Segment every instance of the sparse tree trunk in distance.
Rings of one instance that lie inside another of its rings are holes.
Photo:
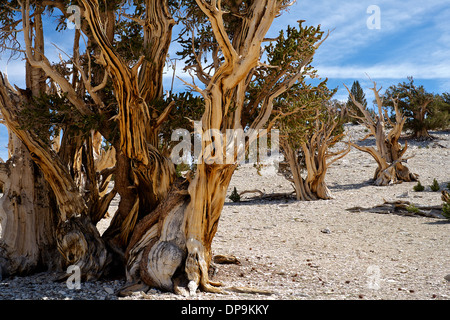
[[[320,112],[327,112],[327,117],[320,120],[316,119],[314,132],[310,138],[301,143],[302,152],[305,158],[305,165],[307,173],[306,182],[311,193],[320,199],[328,200],[333,198],[325,180],[328,169],[333,163],[347,155],[351,151],[350,147],[339,150],[335,152],[328,150],[344,137],[345,133],[335,132],[342,123],[343,119],[343,113],[339,114],[335,111],[329,108]]]
[[[376,82],[371,90],[374,92],[378,108],[378,112],[376,117],[372,117],[365,107],[353,99],[354,104],[364,113],[364,118],[359,118],[365,126],[369,129],[370,133],[365,137],[374,136],[376,140],[376,148],[359,146],[355,143],[349,143],[359,150],[370,154],[376,161],[378,165],[373,179],[376,186],[385,186],[391,183],[397,183],[402,181],[406,182],[417,181],[418,175],[410,172],[408,168],[403,165],[403,157],[407,149],[407,142],[403,148],[398,141],[401,135],[404,124],[406,120],[399,110],[397,100],[392,98],[396,117],[395,122],[391,122],[388,116],[383,111],[383,102],[376,87]],[[389,124],[391,127],[390,131],[386,134],[386,124]],[[351,97],[350,90],[346,87]]]
[[[294,149],[290,146],[288,142],[280,144],[284,154],[289,165],[289,171],[284,173],[286,178],[294,183],[294,187],[296,195],[296,199],[299,201],[308,201],[317,200],[317,196],[313,195],[301,174],[300,160]],[[292,181],[289,175],[290,173],[292,176]]]

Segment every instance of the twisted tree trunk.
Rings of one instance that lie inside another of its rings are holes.
[[[328,168],[335,162],[345,156],[350,152],[350,147],[334,152],[329,151],[330,147],[336,144],[345,134],[335,133],[335,129],[342,121],[343,116],[330,109],[326,111],[328,114],[327,119],[315,119],[313,133],[298,144],[300,147],[296,150],[291,146],[288,135],[283,140],[281,145],[289,165],[295,190],[297,196],[297,200],[304,200],[332,199],[332,195],[327,186],[325,179]],[[306,172],[306,178],[301,177],[301,175],[303,165]]]
[[[83,279],[99,278],[104,271],[109,258],[105,247],[96,228],[92,224],[87,211],[87,207],[66,167],[52,149],[50,145],[28,130],[24,129],[19,119],[19,113],[25,98],[18,93],[9,91],[10,86],[6,84],[3,75],[0,75],[0,109],[8,127],[23,143],[29,152],[32,160],[38,166],[54,195],[58,210],[58,217],[56,229],[53,234],[56,238],[58,250],[63,255],[62,268],[66,268],[70,265],[76,264],[81,268]]]
[[[376,148],[370,147],[363,147],[351,142],[350,144],[359,150],[368,153],[374,158],[378,165],[373,178],[376,186],[384,186],[392,183],[416,181],[419,175],[410,172],[408,168],[403,165],[404,160],[403,157],[407,149],[407,142],[403,148],[398,141],[401,135],[406,119],[399,111],[397,100],[392,98],[394,105],[396,119],[393,123],[382,109],[383,103],[380,97],[379,92],[376,88],[376,82],[371,90],[374,92],[378,108],[378,113],[375,117],[371,115],[361,103],[357,102],[346,86],[354,103],[364,114],[364,118],[359,118],[366,127],[370,130],[370,134],[366,138],[372,135],[376,140]],[[386,122],[391,126],[391,130],[386,134]]]
[[[249,19],[243,19],[241,42],[232,44],[225,30],[221,2],[197,0],[198,5],[211,22],[213,32],[224,58],[223,64],[218,65],[213,77],[208,77],[205,90],[191,86],[202,94],[205,100],[205,111],[202,118],[201,134],[202,138],[202,151],[193,178],[171,190],[169,195],[156,210],[143,219],[138,225],[127,250],[127,278],[130,286],[124,290],[124,294],[137,287],[154,286],[181,293],[186,286],[193,295],[198,288],[206,291],[219,292],[218,283],[211,282],[208,276],[208,271],[211,260],[211,245],[217,229],[228,186],[238,162],[236,156],[233,163],[225,164],[223,156],[226,154],[227,146],[219,142],[214,133],[223,132],[228,128],[241,129],[241,117],[243,110],[248,76],[257,65],[260,57],[261,44],[268,29],[281,7],[281,3],[269,1],[253,1],[248,11]],[[266,123],[271,113],[274,94],[264,102],[263,110],[251,128],[260,129]]]
[[[167,194],[174,179],[175,173],[174,166],[169,160],[162,157],[157,149],[158,144],[157,137],[159,128],[168,115],[171,105],[160,115],[150,112],[151,103],[162,95],[162,73],[171,39],[171,32],[174,22],[168,11],[166,0],[146,1],[146,14],[145,19],[135,19],[144,27],[144,43],[145,53],[134,67],[129,68],[127,64],[114,50],[110,41],[101,27],[101,20],[98,1],[94,0],[82,0],[85,11],[85,17],[89,25],[93,38],[97,44],[100,52],[102,62],[108,72],[112,76],[115,96],[117,100],[119,112],[116,118],[119,125],[120,140],[114,146],[116,154],[115,188],[121,198],[118,210],[115,215],[110,226],[103,236],[112,250],[117,254],[119,259],[123,261],[126,247],[136,224],[140,219],[154,210],[159,203]]]
[[[87,256],[98,250],[102,250],[101,246],[89,246],[83,236],[78,244],[73,243],[73,235],[61,231],[71,221],[84,214],[86,207],[64,166],[51,148],[49,143],[26,129],[19,119],[21,110],[33,102],[33,97],[38,97],[46,91],[46,76],[42,69],[32,64],[44,63],[44,39],[41,15],[44,9],[37,4],[33,21],[29,15],[29,3],[22,7],[22,13],[27,51],[26,76],[27,90],[16,91],[0,73],[0,109],[6,125],[10,132],[10,150],[14,150],[13,157],[7,162],[6,186],[1,208],[3,219],[2,256],[6,256],[7,266],[1,267],[10,274],[27,274],[46,267],[50,268],[63,267],[77,262],[82,266]],[[96,267],[104,268],[101,261]],[[34,36],[34,43],[30,40]]]
[[[300,160],[297,153],[295,151],[287,142],[283,142],[281,145],[282,148],[287,161],[289,165],[289,170],[283,173],[285,176],[285,178],[293,182],[297,200],[300,201],[310,201],[318,199],[311,191],[308,185],[303,177],[302,178],[301,171]],[[292,180],[290,176],[290,175],[292,175]]]
[[[56,204],[50,188],[39,169],[34,163],[27,148],[17,137],[13,134],[14,148],[14,156],[2,165],[2,179],[5,183],[3,196],[0,200],[0,220],[2,232],[0,240],[0,276],[17,275],[26,275],[41,270],[58,269],[62,258],[56,249],[56,240],[54,236],[58,220]]]

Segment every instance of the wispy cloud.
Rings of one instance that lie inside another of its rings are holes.
[[[366,76],[366,74],[373,78],[394,79],[398,79],[405,78],[409,76],[420,79],[450,79],[450,64],[427,65],[423,66],[407,62],[402,64],[382,64],[363,66],[318,66],[319,73],[324,77],[342,79],[351,79],[349,78],[359,79]]]
[[[431,92],[444,92],[450,90],[450,23],[448,23],[450,15],[450,3],[446,0],[414,0],[408,1],[374,0],[321,1],[299,0],[291,7],[289,12],[278,19],[271,30],[272,34],[288,25],[296,25],[298,19],[306,20],[307,25],[321,25],[323,30],[333,30],[315,56],[313,64],[318,70],[320,76],[329,78],[331,86],[335,85],[341,87],[334,98],[345,101],[348,94],[341,84],[346,83],[349,87],[354,80],[360,80],[370,102],[374,94],[369,89],[372,85],[367,74],[385,88],[402,81],[406,81],[407,76],[412,76],[417,80],[426,84],[426,88]],[[381,11],[381,30],[370,30],[367,26],[367,20],[371,14],[366,11],[368,7],[375,4],[379,6]]]

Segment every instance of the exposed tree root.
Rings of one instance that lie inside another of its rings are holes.
[[[215,255],[213,258],[213,262],[217,264],[232,264],[241,265],[240,261],[234,256],[232,255]]]

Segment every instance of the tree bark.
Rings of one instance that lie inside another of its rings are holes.
[[[87,207],[66,167],[61,160],[46,142],[29,131],[23,129],[19,119],[18,112],[23,104],[23,98],[18,93],[8,92],[5,80],[1,74],[0,81],[0,109],[8,127],[24,144],[30,153],[31,158],[41,171],[52,190],[58,207],[58,224],[55,231],[58,250],[63,256],[62,267],[64,268],[76,263],[81,269],[83,279],[99,278],[105,270],[108,260],[106,249],[97,230],[92,224],[88,215]],[[90,233],[85,233],[86,228]]]
[[[432,140],[433,138],[429,133],[427,129],[424,127],[414,132],[413,137],[413,138],[418,140],[421,141],[428,140]]]
[[[0,240],[0,269],[3,273],[3,277],[10,275],[27,275],[38,271],[53,270],[58,270],[61,263],[61,256],[56,249],[56,240],[54,236],[58,220],[55,200],[50,189],[41,172],[32,160],[29,152],[25,146],[14,134],[14,156],[7,161],[4,172],[6,176],[4,194],[0,201],[0,218],[2,232]]]
[[[126,255],[128,288],[133,287],[142,280],[144,286],[161,288],[170,291],[181,292],[186,285],[194,295],[197,288],[207,291],[219,292],[218,284],[210,281],[208,277],[208,271],[212,256],[211,245],[217,229],[221,212],[224,204],[229,183],[236,166],[232,165],[214,165],[200,164],[194,178],[189,184],[181,182],[177,183],[163,202],[159,205],[157,209],[145,217],[137,226],[128,246]],[[122,294],[126,295],[129,291],[126,287]]]
[[[305,181],[301,174],[301,168],[299,164],[299,160],[293,148],[286,142],[281,144],[281,145],[287,160],[289,164],[290,172],[292,176],[292,180],[294,183],[294,187],[297,201],[310,201],[315,200],[318,198],[312,194]],[[290,180],[287,176],[287,174],[284,175]]]

